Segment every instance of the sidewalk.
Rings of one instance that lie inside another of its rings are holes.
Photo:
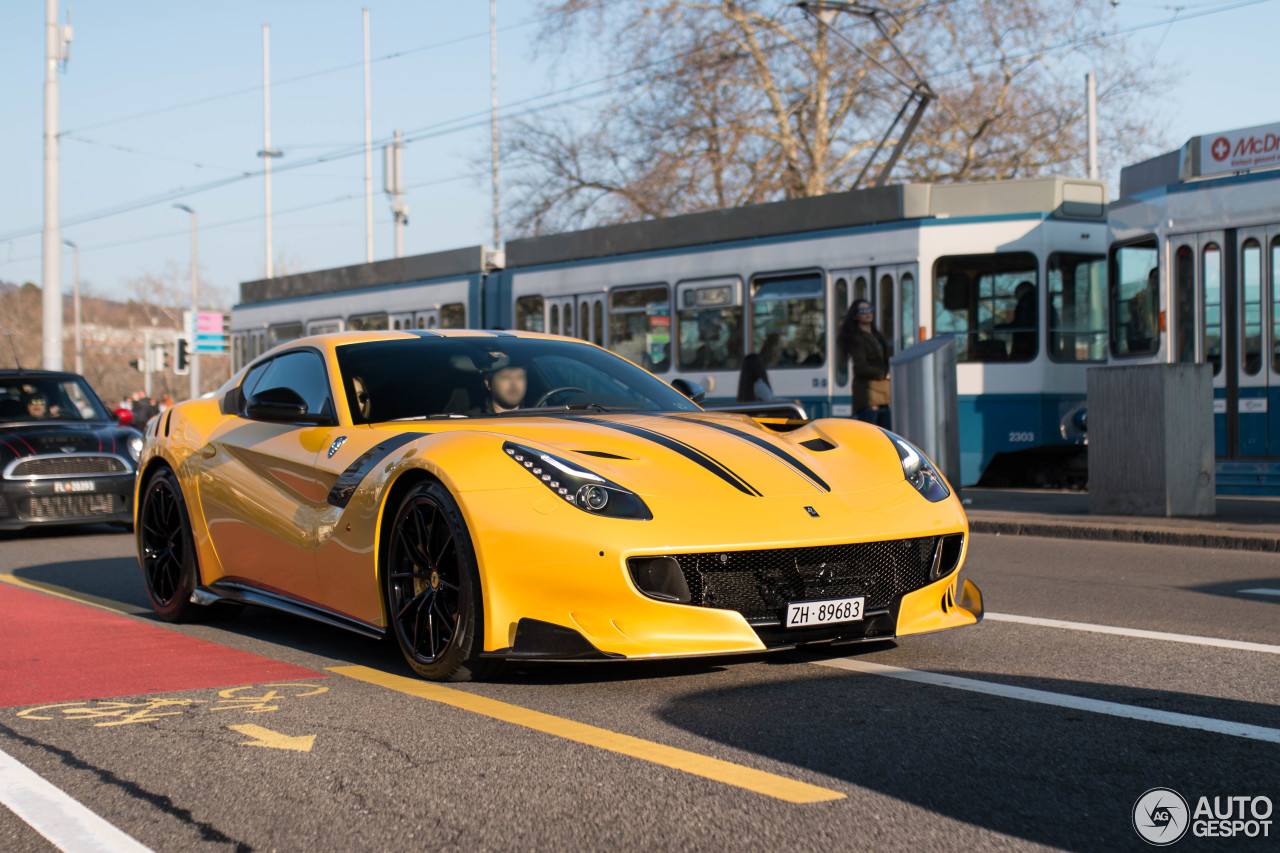
[[[1180,518],[1089,515],[1088,494],[1081,492],[1022,489],[991,489],[972,487],[961,490],[972,532],[1143,543],[1271,552],[1280,553],[1280,498],[1252,497],[1217,497],[1215,516],[1202,518]]]

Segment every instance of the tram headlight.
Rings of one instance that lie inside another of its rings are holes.
[[[898,435],[885,430],[885,434],[893,444],[900,458],[905,478],[923,497],[932,502],[941,501],[950,495],[949,488],[940,474],[919,449]]]

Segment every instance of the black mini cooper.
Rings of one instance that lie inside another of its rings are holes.
[[[112,522],[128,525],[132,520],[132,498],[137,462],[144,441],[139,431],[119,425],[82,376],[74,373],[25,370],[0,370],[0,529],[16,529],[36,525]]]

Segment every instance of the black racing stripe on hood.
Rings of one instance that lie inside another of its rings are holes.
[[[336,480],[327,498],[327,502],[336,507],[345,508],[359,485],[365,478],[384,458],[411,441],[431,433],[412,432],[401,434],[388,438],[376,445],[354,460]]]
[[[681,455],[712,473],[745,494],[756,496],[763,496],[760,492],[722,463],[694,447],[671,437],[642,427],[594,418],[575,416],[563,416],[567,419],[624,432],[660,445]]]
[[[675,416],[669,416],[674,419],[696,424],[726,433],[748,442],[758,447],[783,461],[816,486],[825,491],[830,492],[831,488],[819,475],[794,456],[761,437],[722,424],[705,421],[689,417]]]

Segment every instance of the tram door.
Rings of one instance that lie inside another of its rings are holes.
[[[923,329],[919,305],[920,299],[918,271],[918,263],[906,263],[893,265],[877,266],[873,270],[876,283],[874,305],[879,329],[890,342],[895,354],[919,342]]]
[[[547,316],[546,329],[548,333],[573,337],[577,327],[575,322],[576,316],[577,298],[573,296],[567,297],[550,297],[546,299],[546,308]]]
[[[850,381],[850,367],[847,358],[842,361],[838,359],[837,343],[838,333],[851,307],[857,300],[864,299],[870,302],[874,312],[875,304],[872,269],[864,267],[851,269],[833,270],[830,274],[831,286],[830,291],[832,300],[829,327],[832,331],[829,336],[835,368],[834,373],[834,387],[841,389],[847,388]]]
[[[432,330],[438,328],[440,324],[440,313],[438,309],[432,309],[428,310],[418,311],[414,313],[414,328],[424,330]]]
[[[390,330],[408,330],[414,328],[414,315],[411,313],[402,313],[400,314],[392,314],[388,317]]]
[[[1271,397],[1280,393],[1280,354],[1276,349],[1280,301],[1274,276],[1280,257],[1280,225],[1170,236],[1169,249],[1171,257],[1170,330],[1171,360],[1178,362],[1203,362],[1212,365],[1214,379],[1215,454],[1222,458],[1258,457],[1280,455],[1280,412],[1272,415]]]

